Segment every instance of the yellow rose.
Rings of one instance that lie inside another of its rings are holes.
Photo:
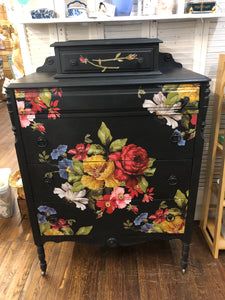
[[[176,91],[179,95],[179,96],[182,100],[185,97],[189,97],[189,101],[190,103],[194,102],[198,102],[199,100],[200,87],[198,85],[194,84],[180,84]]]
[[[184,233],[185,226],[185,222],[184,219],[182,219],[180,215],[176,215],[173,221],[170,221],[166,220],[161,223],[160,224],[161,229],[165,232],[172,234]]]
[[[86,187],[92,190],[97,190],[104,187],[111,187],[109,188],[115,187],[119,185],[119,182],[115,179],[113,174],[115,169],[115,167],[113,161],[106,161],[102,155],[95,155],[85,159],[83,162],[83,166],[84,172],[88,174],[89,175],[83,175],[81,179],[81,183]]]

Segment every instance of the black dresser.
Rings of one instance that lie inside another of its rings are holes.
[[[119,245],[125,246],[145,242],[155,239],[180,239],[183,243],[181,263],[182,271],[186,271],[197,193],[204,139],[203,135],[209,95],[209,78],[185,69],[175,61],[170,53],[159,53],[159,39],[125,39],[118,40],[72,41],[52,44],[55,48],[55,56],[48,57],[42,67],[38,68],[37,72],[14,82],[7,88],[8,107],[15,135],[17,153],[25,190],[31,225],[43,276],[47,270],[43,244],[47,242],[78,241],[113,247]]]

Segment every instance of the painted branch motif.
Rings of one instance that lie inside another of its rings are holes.
[[[119,70],[120,68],[120,66],[111,66],[105,65],[105,63],[114,62],[122,63],[126,61],[131,61],[138,60],[137,54],[129,54],[123,57],[121,53],[117,53],[114,58],[106,59],[100,59],[102,58],[96,59],[91,59],[91,60],[86,57],[82,56],[80,56],[80,59],[79,59],[82,64],[87,64],[92,65],[92,66],[101,70],[101,72],[104,72],[108,70]]]

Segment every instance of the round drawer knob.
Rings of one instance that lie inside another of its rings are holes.
[[[43,148],[47,146],[48,142],[46,138],[44,137],[40,137],[37,139],[37,143],[38,147]]]
[[[70,61],[70,65],[73,66],[77,66],[78,65],[78,61],[75,59],[71,59]]]
[[[112,248],[117,246],[118,244],[118,243],[117,239],[113,238],[109,238],[106,243],[108,244],[106,245]]]
[[[171,175],[168,180],[169,185],[173,186],[176,185],[177,185],[178,181],[177,177],[175,175]]]
[[[53,180],[52,177],[50,177],[46,176],[45,178],[44,176],[44,183],[49,184],[51,184]]]
[[[144,58],[143,57],[139,57],[138,59],[138,63],[141,64],[145,63],[144,62]]]
[[[181,137],[182,138],[180,133],[175,131],[175,133],[174,131],[170,138],[171,142],[174,143],[179,143],[181,141]]]

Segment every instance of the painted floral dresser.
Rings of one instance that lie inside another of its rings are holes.
[[[9,111],[16,139],[16,148],[24,185],[34,239],[37,249],[43,276],[47,270],[43,244],[47,242],[77,241],[110,246],[139,244],[155,239],[180,239],[183,243],[181,266],[184,273],[186,269],[197,193],[204,137],[203,133],[209,95],[209,78],[182,68],[181,64],[175,62],[171,54],[159,52],[159,39],[127,39],[121,40],[75,41],[54,44],[56,55],[47,58],[45,64],[34,73],[11,84],[7,90]]]

